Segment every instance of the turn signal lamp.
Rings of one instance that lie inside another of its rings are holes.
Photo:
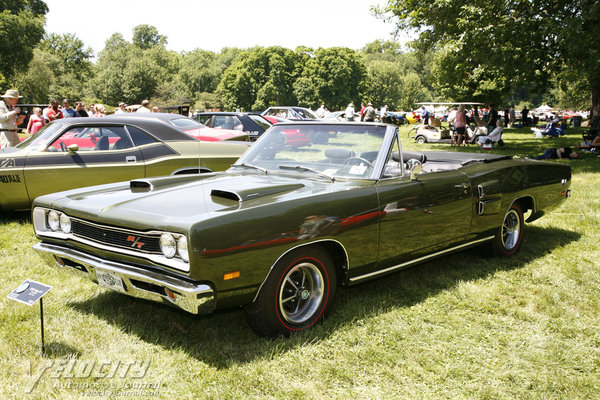
[[[225,280],[229,280],[234,279],[240,277],[240,271],[237,271],[233,272],[225,274],[224,275],[223,279]]]

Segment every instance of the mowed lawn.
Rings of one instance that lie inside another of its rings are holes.
[[[271,340],[257,337],[245,322],[243,311],[236,309],[201,317],[107,291],[86,280],[45,265],[31,248],[36,242],[28,213],[1,213],[0,222],[0,398],[98,398],[245,399],[600,399],[600,158],[587,153],[582,160],[564,160],[573,166],[572,197],[563,206],[526,227],[522,251],[510,259],[484,258],[477,249],[455,254],[353,288],[339,290],[334,310],[322,325],[291,337]],[[509,129],[504,136],[506,146],[492,152],[522,156],[541,154],[545,148],[577,144],[584,129],[570,128],[568,136],[557,139],[535,139],[529,129]],[[44,298],[46,356],[41,356],[39,305],[31,307],[6,299],[6,295],[28,277],[54,287]],[[401,127],[405,149],[458,150],[448,145],[417,145],[405,137],[410,127]],[[475,145],[460,151],[482,151]]]

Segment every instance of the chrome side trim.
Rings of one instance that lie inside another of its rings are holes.
[[[280,259],[286,255],[290,252],[298,248],[308,246],[319,243],[324,242],[333,242],[339,244],[345,254],[346,264],[346,268],[348,268],[350,263],[348,253],[346,249],[342,243],[336,240],[328,239],[320,239],[322,240],[313,241],[308,243],[300,244],[291,248],[280,255],[270,268],[265,278],[261,283],[253,299],[253,303],[258,296],[264,284],[269,277],[276,264],[280,261]]]
[[[105,260],[95,256],[61,246],[40,242],[32,247],[46,260],[48,264],[67,269],[80,274],[97,283],[96,268],[116,274],[122,279],[127,295],[157,302],[168,303],[193,314],[208,313],[212,312],[215,306],[214,291],[210,285],[194,283],[177,277],[121,263]],[[169,289],[172,293],[174,298],[169,297],[164,289]]]
[[[490,236],[484,238],[469,242],[424,256],[415,259],[393,266],[356,277],[350,278],[350,282],[356,282],[365,279],[373,277],[378,275],[387,273],[425,261],[432,258],[464,248],[488,241],[494,238],[496,236]]]

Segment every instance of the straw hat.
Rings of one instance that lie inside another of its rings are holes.
[[[22,96],[20,96],[17,90],[14,90],[10,89],[12,90],[7,90],[5,94],[0,97],[7,98],[22,98]]]

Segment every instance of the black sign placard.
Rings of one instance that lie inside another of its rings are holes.
[[[8,298],[16,301],[30,306],[34,304],[46,294],[52,287],[32,280],[27,280],[7,295]]]

